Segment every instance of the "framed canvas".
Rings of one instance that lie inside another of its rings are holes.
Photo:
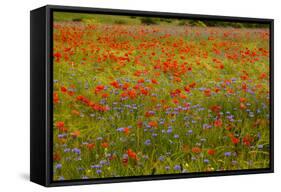
[[[265,19],[139,11],[57,6],[48,5],[31,11],[31,116],[30,175],[31,181],[46,186],[53,186],[149,180],[215,176],[273,172],[273,19]]]

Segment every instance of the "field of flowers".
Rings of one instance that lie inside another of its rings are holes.
[[[62,19],[54,22],[53,38],[54,42],[53,57],[54,64],[53,101],[54,116],[53,127],[53,180],[65,180],[182,173],[267,168],[269,165],[269,28],[263,28],[193,27],[186,25],[178,25],[174,23],[145,25],[140,23],[83,21],[70,21]]]

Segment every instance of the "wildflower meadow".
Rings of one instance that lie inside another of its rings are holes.
[[[53,28],[53,180],[89,179],[169,174],[175,174],[268,168],[270,160],[269,147],[270,119],[269,91],[269,26],[249,26],[238,23],[233,26],[227,24],[219,26],[208,26],[203,22],[192,20],[143,17],[102,15],[55,12]]]

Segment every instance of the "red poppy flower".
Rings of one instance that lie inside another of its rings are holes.
[[[184,89],[188,94],[190,91],[190,86],[188,85],[184,87]]]
[[[240,139],[233,136],[231,139],[232,143],[234,144],[238,144],[240,140],[238,140]]]
[[[56,161],[60,161],[61,159],[61,155],[57,152],[56,151],[53,155],[53,160]]]
[[[138,121],[137,124],[138,128],[141,128],[143,126],[143,122],[142,121]]]
[[[243,80],[248,80],[249,78],[250,77],[246,74],[242,75],[239,77]]]
[[[106,142],[103,142],[102,144],[101,142],[101,146],[104,148],[108,148],[109,146],[110,145]]]
[[[151,121],[147,124],[152,127],[157,127],[158,125],[157,121]]]
[[[110,95],[108,93],[104,93],[103,95],[102,93],[102,98],[106,98]]]
[[[175,98],[172,100],[174,104],[178,104],[179,102],[179,100]]]
[[[119,84],[117,81],[114,81],[109,84],[116,88],[119,88],[120,85]]]
[[[138,83],[144,83],[144,79],[140,79],[139,78]]]
[[[95,145],[96,144],[90,143],[85,146],[90,150],[94,149]]]
[[[59,98],[58,93],[54,92],[56,93],[53,93],[53,101],[55,104],[59,102]]]
[[[240,103],[240,109],[246,109],[246,105],[244,103]]]
[[[130,90],[127,92],[129,97],[132,99],[136,98],[137,94],[135,90]]]
[[[128,83],[124,83],[122,87],[123,90],[127,90],[130,86],[130,84]]]
[[[142,95],[148,95],[148,93],[149,93],[147,89],[142,88],[141,90],[140,90]]]
[[[243,137],[243,140],[242,140],[245,145],[250,146],[250,145],[254,140],[254,138],[248,135],[247,135]]]
[[[246,83],[242,83],[242,90],[245,91],[247,90],[247,84]]]
[[[64,122],[60,121],[56,123],[56,127],[59,128],[64,127],[65,123],[64,125]]]
[[[234,92],[234,90],[232,89],[228,89],[227,92],[229,94],[233,94]]]
[[[76,130],[71,133],[69,134],[74,138],[78,138],[76,137],[80,136],[80,131],[78,130]]]
[[[222,110],[222,107],[218,105],[215,105],[210,108],[213,112],[217,113],[220,112],[221,108]]]
[[[62,54],[58,52],[57,52],[53,54],[54,59],[55,57],[55,62],[60,62],[60,60],[62,56]]]
[[[105,86],[104,88],[104,85],[97,85],[95,89],[95,92],[96,94],[103,90],[104,90]]]
[[[151,82],[154,84],[158,84],[158,81],[155,79],[151,79]]]
[[[124,128],[124,132],[127,136],[130,132],[130,129],[127,127]]]
[[[208,88],[204,90],[204,95],[208,97],[211,96],[211,89]]]
[[[214,92],[216,93],[220,92],[220,88],[216,87],[215,86]]]
[[[128,158],[123,158],[122,161],[123,164],[126,165],[128,164]]]
[[[74,92],[73,91],[69,91],[66,93],[70,96],[73,96],[74,94]]]
[[[217,127],[221,127],[222,125],[222,120],[220,119],[216,119],[214,122],[214,126]]]
[[[210,155],[214,155],[216,151],[213,149],[208,149],[207,153]]]
[[[178,95],[181,97],[179,98],[186,99],[187,97],[187,96],[183,94]]]
[[[246,100],[246,98],[241,98],[239,99],[241,103],[245,102]]]
[[[135,152],[134,153],[132,149],[128,149],[127,152],[128,156],[133,159],[137,159],[137,156]]]
[[[80,112],[76,110],[72,110],[71,113],[74,115],[80,115]]]
[[[189,85],[190,88],[194,88],[196,85],[196,83],[194,82],[190,84]]]
[[[65,93],[67,92],[67,88],[63,86],[62,85],[61,90],[64,94]]]
[[[265,73],[261,73],[259,77],[259,79],[266,79],[267,78],[267,74]]]
[[[179,89],[174,89],[176,90],[172,90],[170,94],[171,94],[172,97],[174,97],[178,96],[181,92],[181,90]]]
[[[202,150],[200,149],[202,148],[197,147],[193,147],[192,150],[192,152],[198,154],[199,152],[200,154]]]

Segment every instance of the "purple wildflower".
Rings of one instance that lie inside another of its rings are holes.
[[[227,157],[231,156],[231,152],[226,152],[223,154]]]
[[[77,148],[73,148],[72,151],[72,152],[78,154],[76,155],[80,155],[81,151],[81,150]]]
[[[62,168],[62,164],[56,164],[55,168],[57,169],[61,169]]]
[[[204,159],[203,162],[207,164],[209,163],[209,160],[208,159]]]
[[[91,165],[91,168],[95,169],[99,169],[103,166],[96,164],[98,165]]]
[[[148,146],[149,145],[151,144],[151,140],[149,139],[145,141],[144,144]]]
[[[175,165],[174,168],[175,171],[177,171],[181,170],[181,166],[179,165]]]
[[[161,156],[157,159],[160,161],[164,161],[165,159],[165,157],[163,156]]]
[[[172,128],[168,128],[167,132],[168,134],[172,133]]]
[[[175,133],[174,138],[178,139],[176,138],[179,138],[179,136],[180,135],[176,134]]]
[[[170,166],[165,166],[165,170],[167,171],[170,170]]]

